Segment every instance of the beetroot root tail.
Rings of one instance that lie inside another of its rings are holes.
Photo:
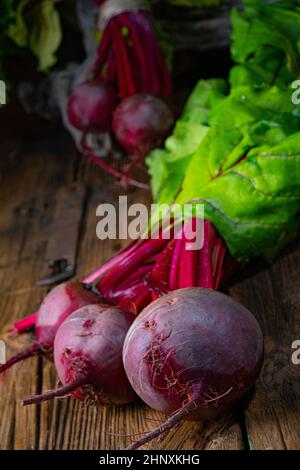
[[[87,383],[87,375],[81,375],[70,383],[63,386],[57,389],[47,391],[42,394],[31,397],[21,402],[22,406],[25,406],[33,404],[39,404],[45,401],[48,401],[54,398],[62,398],[68,395],[84,385],[88,384]]]
[[[168,417],[166,421],[164,422],[158,427],[148,433],[139,440],[133,443],[124,450],[135,450],[159,436],[172,428],[181,421],[197,407],[197,405],[194,400],[190,400],[175,413],[169,417]]]
[[[41,354],[42,350],[39,344],[38,343],[34,343],[22,352],[12,357],[4,364],[0,365],[0,374],[3,373],[8,370],[14,365],[31,357]]]

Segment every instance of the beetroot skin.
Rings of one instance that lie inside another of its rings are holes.
[[[54,356],[57,372],[62,384],[61,388],[28,399],[23,402],[24,405],[42,402],[57,397],[61,397],[71,393],[77,400],[108,405],[119,405],[129,403],[137,397],[129,383],[125,373],[122,361],[122,350],[125,337],[130,326],[135,318],[133,314],[124,312],[116,307],[99,304],[83,307],[72,314],[60,327],[56,335],[54,345]]]
[[[100,82],[94,82],[90,81],[81,84],[74,89],[70,95],[67,104],[68,120],[74,127],[80,130],[91,130],[106,131],[110,129],[112,121],[113,112],[117,104],[117,96],[113,86]]]
[[[131,155],[138,157],[143,157],[148,154],[150,150],[160,146],[169,134],[174,124],[174,117],[172,112],[168,105],[161,99],[153,95],[147,94],[136,94],[122,101],[118,106],[115,111],[113,119],[113,130],[116,138],[124,149]]]
[[[32,345],[22,352],[14,356],[5,364],[0,366],[0,373],[10,369],[13,365],[30,357],[44,353],[51,354],[52,352],[55,335],[59,327],[66,318],[72,313],[79,308],[92,303],[97,303],[101,301],[100,297],[92,292],[80,282],[74,281],[70,281],[59,285],[52,289],[45,298],[42,303],[37,314],[35,329],[35,334],[36,338]]]
[[[263,338],[261,330],[255,318],[248,310],[228,296],[208,289],[194,288],[187,288],[174,291],[160,298],[145,308],[132,325],[126,338],[123,351],[124,366],[131,385],[142,400],[154,409],[172,416],[161,426],[129,448],[136,448],[169,429],[182,419],[207,420],[215,418],[226,410],[253,385],[261,369],[263,358]]]
[[[38,343],[42,344],[44,349],[52,349],[54,341],[55,335],[59,327],[68,316],[75,311],[84,306],[97,303],[101,301],[100,297],[86,288],[82,283],[75,281],[70,281],[59,285],[50,291],[41,304],[38,314],[35,331]]]

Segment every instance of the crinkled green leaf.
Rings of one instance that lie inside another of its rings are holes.
[[[41,2],[33,2],[33,0],[21,0],[18,5],[17,9],[15,22],[10,25],[8,29],[8,36],[20,47],[29,47],[38,60],[38,71],[46,71],[56,63],[56,53],[61,43],[62,37],[62,32],[60,18],[59,14],[56,9],[57,0],[44,0]]]
[[[14,41],[17,46],[22,47],[26,47],[28,43],[29,31],[27,24],[26,24],[24,12],[26,8],[30,4],[31,0],[21,0],[18,4],[16,12],[16,18],[14,23],[10,24],[7,31],[8,36]]]
[[[213,80],[199,81],[189,98],[186,104],[181,117],[177,122],[172,135],[166,140],[164,149],[156,149],[148,155],[147,161],[149,172],[152,177],[152,189],[155,199],[162,199],[166,202],[170,202],[175,195],[182,181],[187,166],[194,152],[198,147],[208,128],[210,110],[214,106],[223,98],[227,87],[225,81],[221,80]]]

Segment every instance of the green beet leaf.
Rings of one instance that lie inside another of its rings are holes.
[[[159,201],[160,199],[165,203],[171,203],[181,184],[188,164],[198,146],[209,128],[209,115],[211,110],[224,96],[227,90],[227,86],[224,80],[217,79],[199,81],[190,96],[186,104],[181,117],[177,122],[173,134],[166,141],[164,149],[156,149],[149,154],[147,161],[149,172],[152,177],[152,191],[155,199]]]

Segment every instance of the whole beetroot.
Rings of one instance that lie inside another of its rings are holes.
[[[228,296],[208,289],[194,288],[187,288],[174,291],[160,298],[145,308],[132,325],[125,340],[123,352],[124,366],[131,385],[142,400],[154,409],[170,415],[166,422],[136,443],[131,445],[128,449],[135,449],[167,430],[183,419],[200,420],[213,419],[225,411],[253,385],[260,371],[263,359],[263,338],[261,330],[255,318],[248,310]]]
[[[62,386],[56,390],[46,392],[41,395],[33,397],[23,401],[23,405],[36,404],[57,397],[62,397],[71,393],[77,400],[108,405],[117,405],[129,403],[135,399],[136,395],[130,385],[126,376],[122,360],[122,351],[124,340],[130,326],[135,318],[133,314],[124,312],[118,308],[106,305],[97,304],[83,307],[74,312],[60,327],[55,336],[54,349],[55,366]]]
[[[116,108],[113,119],[113,130],[116,138],[124,149],[132,156],[141,158],[145,156],[153,149],[160,146],[171,131],[174,124],[174,116],[169,106],[162,99],[150,94],[136,94],[122,101]]]
[[[97,303],[101,301],[101,297],[90,291],[83,283],[75,281],[70,281],[60,284],[51,290],[44,299],[36,315],[35,334],[35,341],[24,351],[10,358],[5,364],[0,366],[0,373],[10,369],[13,365],[30,357],[42,354],[52,354],[53,346],[55,335],[59,327],[66,318],[72,313],[79,308],[92,303]]]

